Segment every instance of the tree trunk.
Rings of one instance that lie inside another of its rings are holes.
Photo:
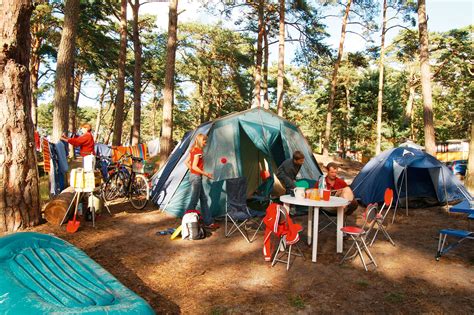
[[[177,14],[178,0],[170,0],[169,11],[169,18],[168,35],[167,48],[166,63],[165,82],[163,96],[164,101],[163,106],[162,132],[160,142],[160,167],[164,165],[172,149],[172,139],[173,117],[174,87],[175,63],[177,40]]]
[[[40,23],[36,23],[32,25],[31,32],[33,34],[32,39],[32,47],[29,70],[30,68],[30,75],[31,97],[32,102],[31,107],[31,114],[33,123],[36,130],[37,122],[37,100],[38,80],[40,63],[40,59],[39,50],[43,42],[43,38],[37,35],[42,27]]]
[[[279,43],[278,66],[277,89],[277,114],[282,117],[283,115],[283,104],[284,82],[284,66],[285,44],[285,0],[279,0],[280,4],[279,33]]]
[[[381,140],[382,118],[383,92],[384,82],[384,62],[385,46],[384,48],[385,40],[386,21],[387,22],[386,16],[387,6],[387,0],[384,0],[383,5],[383,19],[382,23],[381,44],[380,49],[379,72],[379,78],[378,95],[377,118],[377,136],[376,149],[375,151],[377,156],[381,151]]]
[[[413,108],[414,100],[416,85],[414,75],[414,71],[413,66],[410,70],[409,78],[408,83],[408,95],[407,102],[405,107],[404,124],[406,128],[410,128],[410,139],[414,141],[413,122]]]
[[[268,67],[269,57],[268,36],[268,31],[267,26],[265,26],[264,31],[263,37],[264,43],[263,54],[264,52],[263,69],[263,76],[262,85],[263,91],[264,107],[265,109],[269,109],[268,85]]]
[[[63,133],[68,130],[69,114],[69,102],[71,98],[71,80],[74,66],[75,50],[75,42],[77,30],[77,26],[80,12],[79,0],[67,0],[65,4],[64,13],[64,23],[58,52],[55,85],[55,89],[53,119],[53,127],[51,140],[54,143],[58,141]]]
[[[200,123],[201,125],[204,121],[205,117],[205,103],[204,86],[203,88],[204,83],[201,79],[199,82],[199,92],[200,98],[199,102],[200,110],[200,116],[199,114],[200,119]]]
[[[73,133],[75,133],[77,129],[77,111],[83,76],[83,71],[79,69],[76,71],[76,75],[73,77],[72,84],[72,88],[74,92],[72,95],[71,100],[71,105],[69,119],[69,131]]]
[[[346,149],[350,149],[350,142],[349,131],[348,131],[350,124],[351,114],[350,95],[349,82],[346,82],[345,86],[346,104],[346,108],[347,112],[345,118],[346,123],[345,127],[346,133],[346,137],[347,143],[343,144]],[[343,155],[344,159],[346,157],[346,153],[344,150]]]
[[[109,81],[110,80],[106,79],[101,93],[99,99],[99,107],[97,113],[96,121],[95,132],[94,137],[97,142],[99,142],[100,128],[101,125],[103,104],[107,87]]]
[[[336,62],[334,66],[331,82],[330,96],[327,111],[327,118],[325,130],[325,136],[323,146],[323,155],[327,156],[329,152],[329,145],[331,130],[332,116],[332,112],[334,105],[335,96],[336,92],[337,76],[343,53],[344,42],[346,33],[346,28],[352,0],[348,0],[347,3],[343,19],[338,54]]]
[[[254,103],[254,107],[261,107],[261,74],[262,56],[263,52],[262,48],[264,25],[264,0],[259,0],[257,9],[258,13],[258,28],[257,47],[256,60],[255,77],[254,75],[255,83],[254,92],[255,96]]]
[[[40,204],[37,167],[34,140],[34,128],[31,116],[31,97],[29,67],[31,43],[30,28],[30,19],[33,7],[30,0],[4,0],[0,9],[0,15],[7,18],[0,19],[0,81],[0,133],[0,232],[14,231],[38,224],[40,219]]]
[[[75,195],[75,191],[73,187],[68,187],[62,191],[59,195],[52,200],[47,203],[44,208],[44,218],[51,224],[56,225],[60,225]]]
[[[474,195],[474,112],[470,112],[471,118],[471,134],[469,146],[469,152],[467,169],[465,181],[465,186],[469,192],[473,195]]]
[[[135,59],[134,72],[134,103],[132,137],[132,145],[136,145],[140,142],[141,116],[141,79],[142,75],[141,71],[142,63],[141,59],[142,57],[142,51],[138,23],[139,11],[140,5],[139,0],[135,0],[135,4],[132,4],[130,0],[129,1],[132,8],[133,16],[133,33],[134,55]]]
[[[435,133],[434,128],[432,104],[431,77],[429,61],[429,50],[428,33],[425,0],[418,0],[418,18],[419,30],[420,52],[420,68],[423,100],[424,110],[423,109],[424,123],[425,151],[434,156],[436,155]]]
[[[152,109],[152,139],[156,139],[157,131],[156,119],[157,113],[158,100],[156,98],[153,100]]]
[[[127,0],[121,0],[120,30],[120,48],[118,64],[117,92],[115,107],[114,123],[112,144],[115,146],[121,145],[123,128],[124,114],[125,80],[126,47],[127,45],[127,20],[126,16],[127,6]]]

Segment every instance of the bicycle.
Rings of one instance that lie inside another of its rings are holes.
[[[142,173],[143,171],[144,159],[134,157],[130,154],[124,154],[116,163],[109,166],[108,173],[108,178],[103,187],[103,196],[106,201],[111,201],[122,196],[128,198],[134,208],[138,210],[142,209],[147,205],[149,197],[149,184],[147,178]],[[131,159],[131,165],[124,162]]]

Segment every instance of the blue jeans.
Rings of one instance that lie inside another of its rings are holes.
[[[189,181],[191,185],[191,199],[186,210],[191,210],[196,209],[197,203],[199,199],[200,203],[200,209],[203,220],[205,225],[209,225],[213,223],[213,219],[209,208],[208,207],[207,197],[204,191],[202,181],[202,176],[200,175],[190,173],[189,177]]]

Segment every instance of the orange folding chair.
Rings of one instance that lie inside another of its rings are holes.
[[[365,241],[367,236],[370,232],[373,226],[373,223],[377,214],[377,208],[376,204],[369,204],[366,209],[363,215],[364,223],[362,227],[354,226],[345,226],[340,230],[347,235],[349,235],[353,242],[352,246],[348,249],[341,261],[341,265],[345,260],[350,260],[354,258],[358,255],[359,256],[366,271],[368,271],[367,265],[373,264],[376,268],[377,266],[375,260],[370,251]],[[363,255],[364,251],[370,261],[366,262]]]
[[[384,194],[384,203],[376,215],[373,225],[371,228],[372,231],[374,226],[378,227],[375,230],[374,235],[371,240],[368,246],[372,246],[380,230],[384,234],[385,238],[390,241],[393,246],[396,246],[393,240],[387,231],[383,224],[391,208],[393,201],[393,190],[387,187]]]

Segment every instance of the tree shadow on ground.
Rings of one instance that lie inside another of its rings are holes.
[[[114,217],[104,216],[103,222],[99,220],[95,229],[87,222],[76,234],[67,234],[64,229],[45,225],[36,230],[48,233],[52,231],[82,249],[125,285],[147,300],[158,313],[226,314],[231,313],[284,313],[359,312],[396,313],[447,312],[474,313],[472,281],[474,272],[468,261],[473,250],[463,246],[464,250],[456,251],[436,262],[434,258],[437,242],[433,237],[437,234],[439,227],[462,227],[466,222],[450,215],[425,209],[410,212],[410,216],[397,215],[396,224],[387,228],[398,246],[394,247],[381,238],[377,240],[372,250],[379,267],[369,272],[365,271],[358,259],[339,265],[343,254],[336,254],[335,227],[329,228],[319,234],[318,263],[311,263],[311,247],[302,243],[301,247],[307,259],[297,258],[287,273],[285,264],[278,264],[272,268],[263,258],[262,251],[263,233],[259,233],[257,240],[249,245],[239,234],[225,238],[223,227],[204,240],[194,241],[170,240],[169,235],[157,236],[156,231],[178,226],[181,220],[166,215],[157,210],[136,213],[114,208]],[[307,217],[297,217],[298,222],[306,228]],[[345,240],[343,248],[348,249],[350,242]]]

